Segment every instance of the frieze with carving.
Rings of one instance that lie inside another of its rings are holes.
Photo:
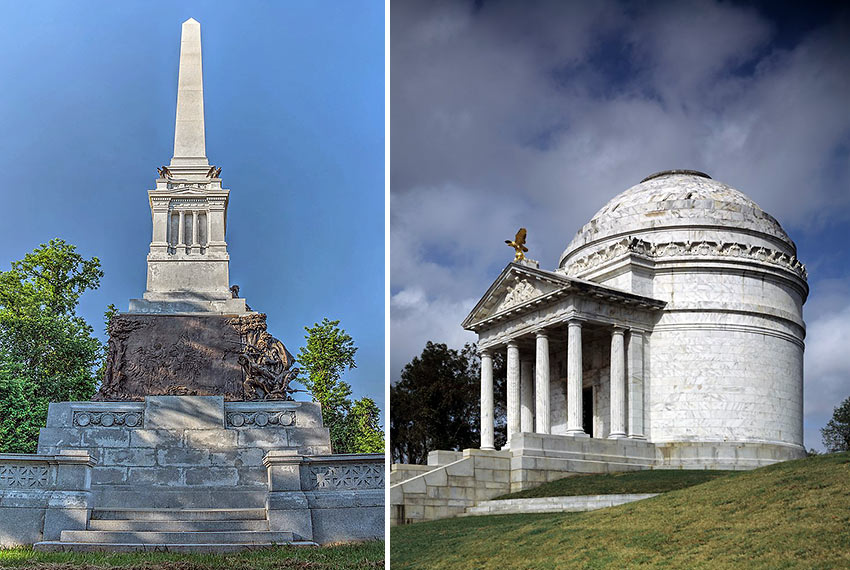
[[[805,266],[796,257],[764,247],[730,242],[716,242],[712,241],[651,243],[635,238],[626,238],[573,262],[566,268],[568,275],[574,276],[628,253],[640,255],[649,258],[656,258],[680,256],[687,257],[730,257],[754,260],[781,267],[791,271],[802,279],[807,281],[807,272]]]
[[[498,312],[519,305],[543,294],[540,290],[525,279],[516,278],[515,282],[507,287],[507,294],[495,311]]]
[[[142,428],[144,417],[143,411],[128,411],[124,412],[112,411],[75,411],[73,415],[73,425],[76,427],[111,427]]]
[[[230,428],[250,427],[294,427],[296,424],[296,412],[291,410],[283,411],[268,411],[242,412],[230,412],[226,414],[226,426]]]
[[[46,488],[49,482],[48,467],[39,465],[4,465],[0,464],[0,488]]]
[[[368,463],[366,464],[340,465],[314,466],[309,468],[314,490],[345,490],[368,489],[384,489],[384,463]]]

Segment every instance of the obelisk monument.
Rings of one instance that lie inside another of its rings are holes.
[[[232,297],[229,280],[229,259],[225,234],[229,190],[222,188],[219,168],[210,165],[206,156],[200,23],[191,18],[182,25],[174,147],[174,154],[169,165],[160,168],[155,190],[148,191],[153,224],[153,234],[147,261],[147,287],[142,299],[130,300],[130,313],[216,313],[237,314],[246,312],[245,300]]]
[[[291,399],[289,383],[297,374],[292,354],[266,331],[265,315],[248,309],[244,299],[238,297],[229,282],[229,257],[225,239],[226,217],[230,191],[221,187],[220,168],[210,164],[206,156],[200,23],[190,18],[182,26],[173,157],[168,166],[161,166],[155,188],[148,191],[153,230],[147,262],[147,285],[142,299],[131,299],[128,312],[115,316],[109,324],[110,339],[105,379],[96,398],[105,401],[139,400],[152,395],[221,396],[228,400]]]

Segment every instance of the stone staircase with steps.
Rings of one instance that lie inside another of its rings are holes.
[[[205,552],[223,553],[255,548],[263,548],[276,545],[315,546],[317,544],[291,532],[270,532],[265,508],[226,508],[204,509],[164,508],[113,508],[104,510],[94,510],[86,530],[64,530],[59,541],[43,541],[35,544],[34,549],[38,551],[75,551],[79,552],[96,551],[130,552],[135,551]]]

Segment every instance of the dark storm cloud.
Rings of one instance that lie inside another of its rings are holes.
[[[837,246],[816,242],[819,229],[848,223],[850,124],[850,29],[846,13],[806,20],[798,30],[792,20],[772,18],[769,7],[707,1],[657,3],[597,2],[421,2],[393,2],[391,12],[391,183],[392,377],[430,339],[458,344],[475,338],[460,329],[459,322],[513,254],[502,243],[521,225],[528,227],[531,255],[550,270],[576,231],[607,201],[651,172],[672,168],[695,168],[742,190],[782,222],[794,237],[811,236],[817,250],[807,261],[815,264]],[[807,372],[807,409],[825,409],[829,400],[817,386],[830,366],[821,361],[819,371]],[[809,355],[825,353],[815,345],[827,330],[810,314]],[[829,264],[829,276],[850,284],[850,269]]]

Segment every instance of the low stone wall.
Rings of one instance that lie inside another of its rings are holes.
[[[321,544],[344,541],[382,538],[384,534],[384,519],[385,459],[383,454],[343,454],[305,457],[290,449],[268,452],[263,460],[268,470],[269,490],[267,508],[270,531],[291,531]]]
[[[514,436],[511,445],[511,493],[535,487],[547,482],[563,478],[572,474],[618,472],[648,469],[657,464],[655,446],[647,441],[627,438],[615,439],[608,439],[529,433],[521,433]]]
[[[549,497],[525,499],[513,499],[484,501],[467,509],[463,516],[479,515],[532,513],[571,512],[581,512],[610,507],[655,497],[658,493],[648,493],[646,494],[619,494]]]
[[[31,544],[44,540],[57,540],[62,530],[85,530],[92,510],[91,483],[91,469],[94,464],[92,457],[85,451],[70,450],[54,455],[12,454],[0,454],[0,547],[11,547]]]
[[[426,473],[419,475],[390,487],[390,520],[393,525],[452,517],[463,513],[467,507],[473,506],[478,502],[509,492],[510,488],[510,453],[506,451],[488,451],[476,449],[465,449],[461,459],[435,468]]]
[[[437,467],[436,465],[401,464],[392,464],[390,472],[390,484],[392,485],[431,471]]]

